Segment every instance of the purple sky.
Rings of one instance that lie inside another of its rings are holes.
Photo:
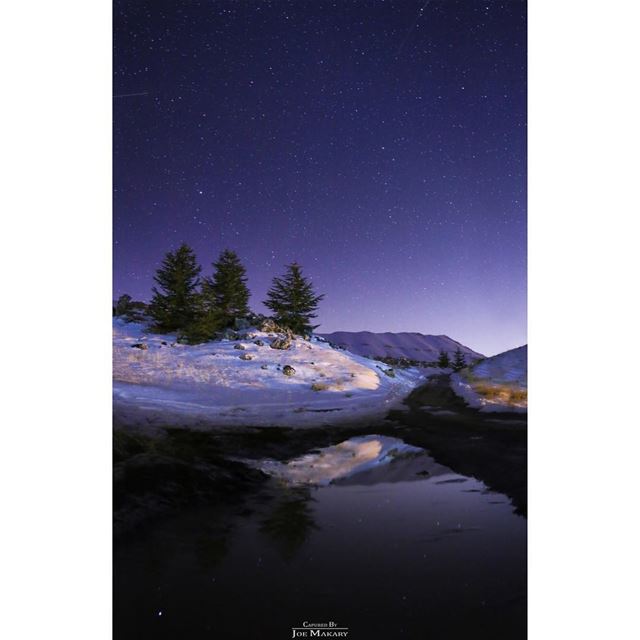
[[[289,262],[297,259],[325,297],[319,311],[320,330],[415,331],[448,335],[487,356],[526,343],[526,3],[465,0],[400,1],[188,2],[114,1],[114,296],[127,292],[138,299],[149,299],[153,275],[164,253],[185,241],[194,248],[206,273],[222,248],[235,249],[247,267],[254,310],[265,311],[261,303],[270,281]]]

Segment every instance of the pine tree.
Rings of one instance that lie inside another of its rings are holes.
[[[465,358],[459,346],[454,353],[454,360],[452,365],[453,369],[457,372],[463,369],[467,366],[466,363]]]
[[[236,318],[246,317],[250,312],[248,304],[250,293],[247,285],[246,270],[240,261],[236,253],[230,250],[225,250],[220,255],[218,261],[213,263],[215,270],[213,277],[204,279],[202,290],[203,303],[206,312],[216,311],[221,317],[224,326],[230,326]]]
[[[318,308],[319,302],[324,298],[324,294],[316,295],[310,281],[302,275],[301,266],[297,262],[287,265],[285,274],[281,277],[275,277],[267,295],[267,299],[264,303],[266,307],[273,311],[276,321],[281,325],[290,329],[296,334],[308,334],[316,327],[310,324],[311,319],[317,317],[315,312]]]
[[[444,350],[440,350],[439,355],[438,361],[437,362],[437,366],[441,368],[447,368],[451,365],[449,356]]]
[[[198,296],[196,289],[199,283],[199,274],[201,269],[197,262],[194,252],[188,245],[182,244],[176,251],[167,253],[162,262],[161,266],[156,272],[154,279],[160,288],[153,287],[153,296],[149,309],[150,314],[154,321],[154,329],[160,332],[173,332],[184,328],[193,322],[196,316],[198,305]]]
[[[218,332],[222,331],[226,325],[221,313],[215,309],[207,309],[202,305],[200,305],[193,321],[178,332],[178,341],[190,344],[199,344],[213,340]]]

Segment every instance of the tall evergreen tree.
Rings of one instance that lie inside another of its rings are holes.
[[[318,308],[319,302],[324,298],[324,294],[316,295],[310,281],[302,275],[301,266],[297,262],[287,265],[285,274],[281,277],[275,277],[267,294],[267,299],[264,303],[266,307],[273,311],[276,321],[280,324],[290,329],[295,333],[301,334],[310,333],[316,326],[310,324],[311,319],[317,317],[315,312]]]
[[[199,276],[201,269],[197,262],[194,252],[188,245],[183,243],[175,252],[167,252],[154,278],[159,287],[153,287],[153,296],[149,309],[150,314],[154,321],[156,331],[170,332],[182,329],[191,324],[196,316],[198,305],[198,296],[196,289],[199,283]]]
[[[461,370],[467,366],[464,355],[458,346],[454,354],[454,360],[452,366],[456,372]]]
[[[440,350],[439,355],[439,357],[437,363],[438,367],[443,368],[447,368],[451,366],[450,358],[449,357],[448,353],[443,350]]]
[[[248,304],[250,293],[247,285],[246,270],[235,252],[226,249],[220,254],[219,258],[213,265],[215,270],[212,278],[206,278],[203,283],[202,290],[203,304],[206,312],[215,310],[220,316],[225,326],[231,325],[235,318],[246,317],[250,312]]]

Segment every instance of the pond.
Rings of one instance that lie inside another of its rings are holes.
[[[114,635],[115,639],[290,638],[307,623],[332,624],[353,639],[503,638],[515,640],[526,637],[526,520],[515,513],[508,497],[489,491],[482,482],[459,474],[437,463],[427,452],[376,435],[310,453],[284,465],[269,460],[253,461],[273,476],[264,489],[229,506],[193,508],[149,527],[119,544],[114,555]],[[297,637],[329,637],[300,632]]]

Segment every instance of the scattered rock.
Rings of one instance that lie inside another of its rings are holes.
[[[260,324],[259,329],[262,331],[267,333],[272,332],[278,332],[282,330],[273,319],[267,318]]]
[[[216,334],[216,337],[221,340],[238,340],[238,333],[231,329],[225,329],[225,330]]]
[[[261,364],[261,369],[266,370],[268,369],[268,365],[264,364],[262,366]]]
[[[246,348],[243,344],[239,343],[234,345],[234,349],[241,350],[245,350]]]
[[[317,392],[326,390],[329,388],[327,384],[315,382],[311,385],[311,390]]]
[[[395,371],[391,368],[382,371],[389,377],[395,378],[396,376]]]
[[[254,341],[254,344],[260,347],[261,347],[265,345],[264,341],[260,339]]]
[[[270,343],[270,347],[274,349],[287,350],[291,347],[291,339],[287,336],[285,336],[276,338]]]
[[[283,374],[287,376],[291,376],[295,375],[296,371],[295,368],[289,365],[285,365],[282,370]]]
[[[148,350],[149,347],[147,343],[135,343],[130,346],[133,348],[135,348],[143,350]]]
[[[253,356],[247,353],[240,355],[240,359],[245,360],[252,360],[253,358]]]
[[[168,343],[165,341],[161,341],[161,345],[166,346],[167,346]]]

